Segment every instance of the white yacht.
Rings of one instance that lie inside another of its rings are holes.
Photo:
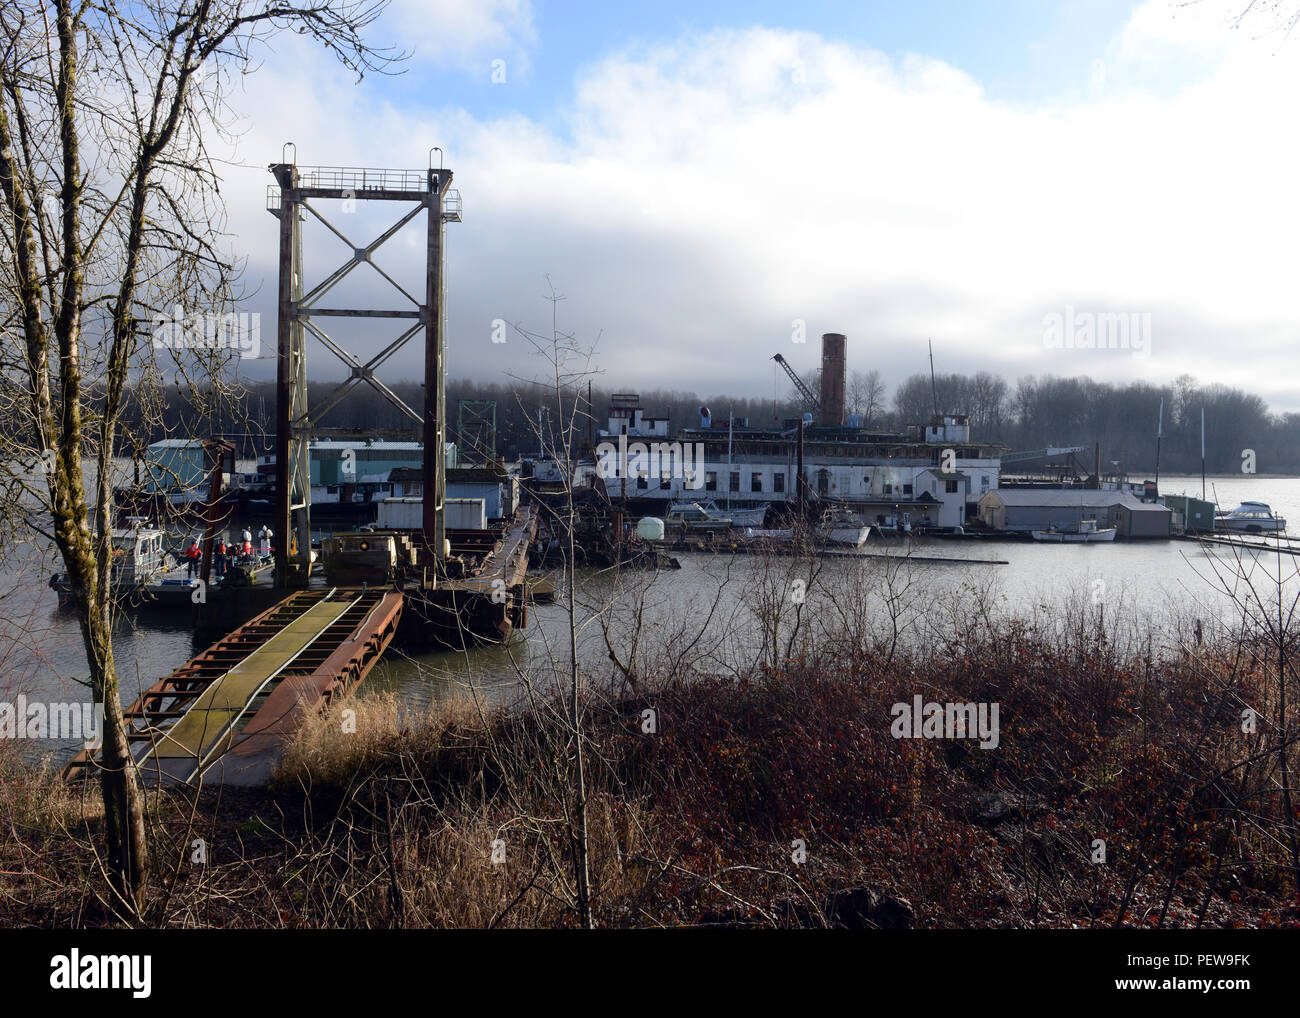
[[[669,516],[686,514],[688,520],[694,516],[697,510],[701,510],[707,515],[719,519],[728,518],[736,528],[749,527],[762,527],[770,504],[766,503],[757,506],[721,508],[712,500],[699,502],[678,502],[670,504],[668,511]]]
[[[695,502],[672,503],[664,519],[664,524],[670,533],[683,526],[692,531],[720,531],[732,529],[733,517],[725,512],[717,510],[716,506],[709,507]]]
[[[1273,514],[1268,504],[1255,501],[1244,501],[1236,508],[1229,512],[1217,512],[1215,519],[1215,530],[1251,533],[1278,532],[1285,530],[1286,522],[1284,518]]]

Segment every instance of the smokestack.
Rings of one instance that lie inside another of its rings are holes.
[[[822,336],[822,365],[820,398],[821,410],[821,423],[830,426],[843,426],[846,397],[846,335],[828,332]]]

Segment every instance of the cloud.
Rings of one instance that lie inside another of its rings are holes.
[[[402,48],[412,51],[416,63],[448,61],[465,70],[482,70],[485,59],[507,59],[514,63],[514,73],[524,73],[528,52],[537,39],[530,0],[393,0],[381,21],[383,29],[394,36]]]
[[[304,163],[423,166],[431,143],[443,146],[465,197],[465,222],[448,228],[449,371],[490,380],[523,370],[518,347],[490,343],[493,319],[545,324],[545,273],[568,297],[561,310],[569,327],[601,340],[598,359],[610,384],[760,394],[773,391],[772,354],[781,351],[801,370],[815,366],[820,331],[847,332],[851,369],[879,368],[890,382],[926,368],[925,339],[933,339],[940,370],[1091,374],[1094,378],[1168,380],[1184,372],[1253,389],[1291,410],[1300,316],[1294,306],[1294,242],[1300,223],[1293,181],[1300,141],[1287,127],[1300,78],[1300,58],[1237,33],[1216,49],[1212,31],[1172,25],[1166,0],[1140,8],[1106,54],[1106,85],[1074,100],[1012,105],[992,100],[969,74],[920,54],[896,59],[806,33],[755,28],[694,34],[608,53],[576,74],[558,126],[516,116],[480,118],[462,109],[419,110],[399,103],[377,82],[353,88],[317,54],[263,68],[249,88],[257,102],[240,149],[270,163],[291,136]],[[1043,319],[1066,308],[1152,315],[1151,356],[1047,349]],[[262,167],[231,176],[232,223],[273,313],[275,223],[261,208],[268,175]],[[387,270],[419,273],[419,237],[380,256]],[[807,348],[790,345],[794,320],[803,320],[814,340]],[[398,374],[418,375],[414,360],[397,360]]]

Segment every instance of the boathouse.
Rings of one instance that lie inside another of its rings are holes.
[[[1142,501],[1129,493],[1090,489],[996,489],[985,494],[979,501],[979,516],[982,523],[995,530],[1024,533],[1054,527],[1061,530],[1076,530],[1083,519],[1096,519],[1098,528],[1117,527],[1117,537],[1127,539],[1170,538],[1172,529],[1172,512],[1167,506]]]

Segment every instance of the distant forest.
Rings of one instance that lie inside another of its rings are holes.
[[[1151,474],[1156,468],[1156,432],[1162,397],[1164,401],[1160,473],[1199,473],[1202,408],[1205,414],[1207,469],[1213,473],[1240,473],[1246,450],[1253,450],[1256,473],[1300,473],[1300,413],[1272,414],[1261,397],[1218,384],[1203,385],[1187,375],[1164,387],[1140,383],[1117,385],[1080,377],[1026,376],[1012,383],[988,373],[937,375],[933,388],[928,373],[909,377],[890,394],[875,372],[853,372],[848,382],[848,412],[863,414],[865,426],[880,431],[899,431],[928,419],[936,403],[941,411],[970,414],[973,439],[1019,450],[1100,443],[1103,472],[1118,468],[1132,474]],[[274,383],[248,383],[219,411],[205,406],[200,417],[192,409],[195,403],[176,390],[169,391],[162,417],[146,427],[137,423],[132,439],[141,446],[163,437],[221,434],[237,437],[242,458],[269,450],[275,402]],[[509,459],[539,450],[538,414],[549,437],[559,418],[553,393],[540,386],[450,380],[447,384],[449,440],[468,445],[456,431],[459,401],[494,401],[496,405],[496,453]],[[709,407],[716,423],[732,415],[760,427],[795,416],[805,409],[790,386],[778,400],[670,390],[639,390],[647,415],[669,417],[673,429],[696,424],[701,405]],[[416,425],[369,386],[359,386],[319,422],[321,426],[392,437]],[[610,393],[638,391],[634,385],[614,388],[593,385],[594,430],[605,425]],[[423,388],[417,381],[391,385],[394,392],[418,413],[423,411]],[[587,437],[587,390],[576,394],[582,422],[573,441],[579,449]],[[309,382],[309,405],[319,405],[338,383]],[[818,380],[815,373],[805,379],[816,393]],[[1091,453],[1079,458],[1091,467]]]

